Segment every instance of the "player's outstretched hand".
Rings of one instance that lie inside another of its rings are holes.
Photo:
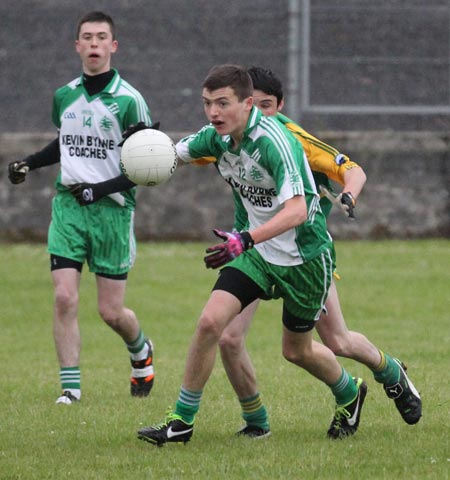
[[[95,202],[101,198],[101,196],[97,195],[96,188],[95,184],[85,183],[77,183],[67,186],[70,192],[76,199],[81,206],[85,206],[91,204]]]
[[[205,256],[204,259],[207,268],[211,268],[216,269],[226,264],[247,250],[253,247],[254,242],[249,232],[227,232],[214,228],[213,233],[224,241],[223,243],[215,245],[206,249],[206,251],[209,255]]]
[[[126,139],[132,135],[133,134],[141,130],[150,129],[159,130],[160,125],[160,121],[155,123],[150,126],[147,125],[143,122],[138,122],[137,124],[133,124],[128,127],[123,133],[122,136],[122,141],[117,145],[121,147],[122,147]]]
[[[12,184],[19,184],[25,181],[26,175],[29,171],[29,167],[26,161],[17,161],[15,162],[9,163],[8,168],[8,178]]]

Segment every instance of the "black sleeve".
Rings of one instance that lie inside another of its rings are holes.
[[[31,171],[32,170],[60,162],[60,156],[59,139],[57,138],[54,140],[40,151],[33,154],[24,159]]]
[[[112,193],[121,192],[127,190],[137,185],[130,180],[123,174],[116,177],[106,181],[95,184],[95,190],[99,196],[104,196],[108,195]]]

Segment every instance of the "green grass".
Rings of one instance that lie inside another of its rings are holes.
[[[261,304],[249,336],[249,347],[259,375],[260,389],[269,412],[273,435],[260,443],[232,437],[241,424],[239,405],[218,360],[204,395],[193,438],[187,446],[171,445],[159,449],[136,439],[136,429],[162,420],[167,406],[175,403],[180,385],[187,348],[199,314],[217,274],[202,267],[204,243],[139,244],[137,263],[130,276],[126,302],[137,312],[146,333],[155,343],[156,382],[150,398],[133,400],[128,393],[129,362],[122,340],[105,326],[97,315],[94,277],[85,272],[82,279],[80,317],[83,344],[81,361],[83,394],[82,403],[69,407],[53,404],[59,392],[58,368],[52,337],[52,288],[45,245],[1,245],[1,299],[0,479],[8,479],[220,479],[449,479],[450,388],[449,383],[450,351],[450,243],[446,240],[417,241],[337,242],[338,270],[342,278],[338,285],[342,306],[349,326],[366,334],[377,346],[409,363],[409,373],[423,396],[424,417],[415,427],[404,424],[395,408],[366,368],[347,359],[341,362],[352,374],[365,376],[370,389],[357,435],[342,441],[330,442],[325,434],[333,413],[333,398],[327,387],[281,358],[280,301]]]

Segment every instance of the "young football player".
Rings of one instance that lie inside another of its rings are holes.
[[[9,179],[14,184],[23,183],[28,171],[60,162],[60,172],[56,181],[56,194],[52,203],[52,217],[48,235],[48,249],[54,289],[54,338],[60,369],[61,392],[55,403],[69,405],[81,400],[80,361],[81,338],[78,319],[79,287],[83,264],[87,262],[89,268],[96,276],[98,310],[103,321],[119,334],[125,343],[131,359],[131,395],[141,397],[148,395],[153,385],[152,342],[145,337],[135,313],[124,305],[127,275],[134,262],[136,249],[133,227],[135,203],[135,185],[122,174],[119,166],[121,134],[131,124],[142,122],[151,124],[150,111],[142,96],[111,67],[111,58],[118,48],[114,23],[110,15],[95,11],[85,15],[78,23],[75,46],[82,62],[82,75],[55,91],[52,119],[58,131],[58,137],[40,152],[9,165]],[[102,341],[99,337],[96,348],[102,349]],[[108,363],[108,353],[104,352],[104,362]]]
[[[203,84],[202,93],[205,113],[210,123],[198,132],[183,139],[177,145],[178,156],[186,163],[202,157],[216,157],[216,168],[238,196],[248,215],[248,229],[240,232],[213,231],[223,242],[207,249],[206,264],[207,268],[221,268],[220,275],[200,316],[187,358],[182,385],[174,412],[170,412],[163,423],[138,430],[138,437],[158,446],[170,442],[188,442],[192,436],[195,416],[199,408],[203,391],[213,368],[219,341],[226,326],[246,307],[259,298],[283,298],[283,326],[282,349],[285,357],[328,385],[336,400],[336,413],[345,410],[350,415],[341,417],[335,428],[347,434],[356,433],[367,388],[362,378],[353,378],[338,362],[331,349],[313,340],[313,329],[324,307],[333,274],[334,252],[311,171],[299,143],[280,121],[273,117],[265,117],[253,104],[253,83],[246,69],[236,65],[219,65],[210,71]]]

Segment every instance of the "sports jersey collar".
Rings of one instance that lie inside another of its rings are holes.
[[[106,91],[111,94],[115,93],[118,89],[120,85],[121,81],[121,78],[117,70],[115,69],[113,69],[115,73],[115,74],[111,81],[105,90]]]
[[[117,91],[119,87],[121,82],[121,78],[118,72],[115,68],[111,68],[114,72],[114,76],[110,82],[103,91],[105,93],[113,94]],[[77,80],[76,85],[77,87],[82,85],[83,83],[83,75],[81,75]]]
[[[244,136],[248,136],[248,135],[253,128],[259,123],[262,116],[262,112],[255,106],[253,106],[248,119],[246,127],[244,131]]]

